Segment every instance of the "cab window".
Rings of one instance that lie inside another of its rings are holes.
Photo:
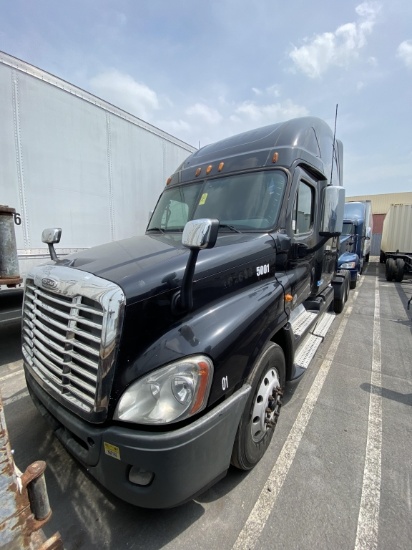
[[[295,201],[293,216],[293,230],[296,235],[307,233],[311,231],[313,225],[314,211],[314,195],[313,188],[309,185],[302,181],[300,181]]]

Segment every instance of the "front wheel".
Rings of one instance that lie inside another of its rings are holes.
[[[283,350],[276,344],[269,342],[256,363],[249,377],[248,382],[252,387],[251,394],[247,402],[240,421],[233,448],[231,463],[240,470],[249,470],[255,466],[263,456],[271,441],[279,414],[285,381],[285,361]]]
[[[338,314],[342,312],[345,304],[348,297],[348,292],[347,287],[349,280],[346,276],[345,279],[341,284],[334,288],[334,312]],[[352,288],[351,283],[349,283],[351,288]]]

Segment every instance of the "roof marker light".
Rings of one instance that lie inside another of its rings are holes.
[[[169,185],[171,183],[172,179],[172,177],[169,177],[166,182],[166,185]]]
[[[290,294],[286,294],[284,298],[285,302],[292,302],[293,300],[293,296]]]
[[[218,170],[219,172],[222,171],[222,170],[224,166],[224,162],[220,162],[218,166]]]
[[[212,165],[208,165],[206,169],[206,174],[209,174],[212,170],[213,166]]]
[[[272,163],[276,163],[277,162],[279,157],[279,153],[277,152],[276,151],[273,155],[272,159]]]
[[[195,175],[196,177],[200,175],[201,171],[201,167],[198,167],[195,173]]]

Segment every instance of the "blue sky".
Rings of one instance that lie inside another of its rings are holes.
[[[197,147],[242,131],[304,115],[320,116],[333,127],[335,104],[339,104],[337,134],[344,144],[344,180],[348,195],[412,191],[412,0],[353,1],[349,0],[294,0],[287,2],[275,0],[68,0],[0,0],[0,50],[26,61],[98,96]]]

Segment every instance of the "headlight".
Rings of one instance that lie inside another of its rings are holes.
[[[147,375],[133,383],[124,393],[120,399],[114,415],[114,419],[129,422],[144,424],[164,424],[179,421],[189,417],[204,409],[206,405],[213,376],[213,364],[210,359],[199,354],[171,364],[161,368]]]
[[[356,268],[356,262],[349,262],[341,264],[340,268],[345,269],[352,269]]]

